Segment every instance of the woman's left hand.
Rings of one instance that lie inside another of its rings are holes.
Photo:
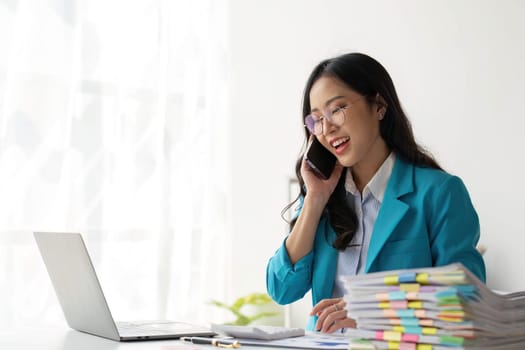
[[[356,328],[356,321],[347,317],[347,312],[345,308],[346,304],[342,298],[334,298],[332,299],[324,299],[322,300],[314,306],[310,314],[311,316],[315,315],[319,317],[314,328],[318,331],[326,333],[332,333],[342,328]]]

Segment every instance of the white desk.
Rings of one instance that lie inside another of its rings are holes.
[[[118,342],[64,328],[26,328],[28,329],[0,330],[0,349],[5,350],[142,350],[178,350],[219,349],[210,345],[196,345],[174,340],[163,340],[128,342]],[[268,349],[264,347],[242,346],[240,350],[257,350]],[[267,348],[275,350],[277,348]]]

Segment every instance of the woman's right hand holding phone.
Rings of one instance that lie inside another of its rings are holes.
[[[313,169],[309,166],[307,162],[303,159],[301,167],[301,175],[303,178],[306,188],[306,193],[305,202],[309,196],[309,198],[314,199],[316,203],[324,209],[339,180],[343,170],[343,166],[337,162],[331,175],[327,180],[320,178]]]
[[[321,178],[312,170],[303,158],[301,166],[301,175],[304,181],[306,188],[306,195],[304,199],[301,211],[294,226],[285,243],[288,255],[293,265],[312,250],[318,223],[323,211],[341,176],[344,167],[337,162],[330,177],[326,180]]]

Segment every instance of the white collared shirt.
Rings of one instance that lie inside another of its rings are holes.
[[[349,204],[355,211],[357,219],[357,226],[355,234],[350,244],[353,245],[338,253],[337,272],[332,297],[342,297],[344,294],[344,289],[338,277],[344,275],[354,275],[364,273],[370,240],[379,211],[383,200],[387,185],[391,175],[396,157],[392,151],[365,187],[362,194],[358,191],[349,168],[346,174],[345,187]]]

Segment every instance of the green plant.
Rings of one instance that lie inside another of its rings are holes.
[[[234,321],[225,323],[227,324],[236,325],[247,325],[251,323],[256,320],[266,317],[276,316],[280,312],[274,312],[262,311],[250,316],[243,313],[241,310],[244,306],[248,305],[259,306],[263,306],[272,303],[272,299],[268,295],[264,293],[252,293],[245,296],[238,298],[233,304],[229,305],[222,302],[213,299],[210,303],[218,307],[228,310],[233,313],[237,317]]]

